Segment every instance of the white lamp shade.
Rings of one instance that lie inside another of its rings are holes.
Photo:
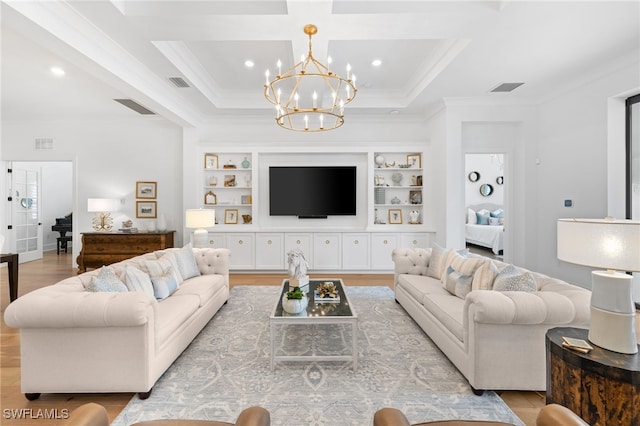
[[[187,209],[186,212],[186,227],[191,228],[204,228],[213,227],[215,224],[215,210],[211,209]]]
[[[608,219],[559,219],[557,225],[557,255],[558,259],[575,264],[620,271],[640,271],[640,221]]]
[[[96,198],[89,198],[87,201],[87,212],[109,212],[118,210],[118,200],[114,199]]]

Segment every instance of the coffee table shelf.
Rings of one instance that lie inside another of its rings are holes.
[[[357,368],[357,360],[358,356],[357,347],[357,316],[346,294],[342,280],[338,278],[320,278],[310,280],[306,297],[308,297],[308,305],[306,310],[299,314],[289,314],[283,311],[282,304],[282,297],[289,289],[289,280],[284,279],[278,299],[270,317],[271,359],[271,369],[274,370],[276,362],[299,361],[351,361],[355,372]],[[289,325],[305,325],[311,327],[315,327],[319,325],[339,325],[341,324],[351,325],[351,353],[347,355],[336,355],[322,354],[323,350],[314,340],[310,348],[304,354],[290,355],[278,355],[278,350],[276,346],[277,328],[284,328]],[[314,301],[313,293],[317,286],[326,281],[331,281],[336,285],[340,298],[340,302],[318,303]]]

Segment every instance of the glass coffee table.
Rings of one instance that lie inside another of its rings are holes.
[[[275,368],[276,362],[297,361],[352,361],[354,372],[357,368],[357,316],[345,292],[342,280],[338,278],[319,278],[310,280],[307,293],[308,303],[306,310],[298,314],[290,314],[284,311],[282,305],[282,298],[289,290],[289,280],[284,280],[274,309],[270,317],[271,359],[271,370]],[[316,300],[314,293],[317,287],[325,282],[332,282],[336,287],[339,297],[339,301]]]

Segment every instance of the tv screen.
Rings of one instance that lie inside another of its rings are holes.
[[[317,166],[299,167],[283,166],[269,168],[270,215],[274,216],[287,215],[294,215],[303,218],[325,217],[331,215],[356,215],[356,166]]]

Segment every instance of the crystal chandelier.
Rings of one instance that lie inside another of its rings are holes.
[[[357,78],[351,72],[351,68],[348,64],[346,78],[342,77],[330,70],[331,58],[327,58],[328,66],[322,64],[312,55],[311,40],[312,36],[318,32],[315,25],[309,24],[304,27],[304,33],[309,36],[309,48],[307,56],[291,68],[283,72],[281,61],[277,62],[277,73],[274,79],[270,80],[270,70],[265,72],[266,82],[264,88],[264,94],[267,100],[276,106],[276,123],[286,129],[307,132],[316,132],[336,129],[344,124],[344,106],[353,100],[357,91],[355,83]]]

